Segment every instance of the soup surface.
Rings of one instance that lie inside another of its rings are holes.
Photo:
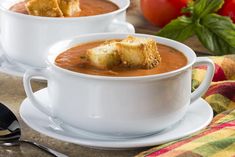
[[[62,68],[77,72],[94,75],[111,76],[119,76],[123,77],[128,76],[140,76],[158,74],[167,72],[175,70],[180,68],[186,65],[187,63],[187,59],[184,55],[184,54],[170,47],[164,45],[158,44],[158,50],[161,56],[161,63],[156,67],[152,69],[131,69],[123,67],[118,66],[113,68],[112,70],[104,70],[98,69],[93,66],[90,65],[86,58],[86,52],[87,50],[98,46],[104,42],[105,41],[95,41],[97,42],[92,42],[79,45],[64,52],[57,56],[55,63],[58,66]]]
[[[87,16],[89,16],[103,14],[107,13],[112,12],[119,9],[119,7],[115,4],[110,1],[106,0],[80,0],[80,6],[81,12],[78,13],[80,14],[76,14],[70,17]],[[11,7],[10,10],[16,12],[24,14],[28,14],[28,13],[25,6],[25,2],[19,2]]]

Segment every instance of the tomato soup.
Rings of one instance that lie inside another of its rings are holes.
[[[107,13],[112,12],[119,9],[119,7],[117,5],[110,1],[106,0],[80,0],[80,6],[81,12],[78,13],[80,14],[74,15],[71,17],[89,16],[103,14]],[[11,7],[10,10],[16,12],[24,14],[28,14],[28,13],[25,6],[25,2],[19,2]]]
[[[79,45],[68,50],[58,55],[55,61],[55,64],[60,67],[69,70],[76,72],[87,74],[95,75],[108,76],[118,76],[122,77],[131,76],[141,76],[158,74],[172,71],[180,68],[186,65],[187,63],[187,59],[184,55],[184,54],[177,50],[165,45],[158,44],[158,50],[160,54],[161,58],[161,63],[156,67],[152,69],[132,69],[124,67],[117,66],[111,69],[103,70],[105,69],[98,69],[95,67],[90,65],[88,60],[86,58],[86,51],[89,49],[96,47],[105,42],[106,41],[95,41],[97,42],[92,42]]]

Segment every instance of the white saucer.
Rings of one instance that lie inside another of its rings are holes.
[[[111,139],[107,138],[103,138],[98,135],[92,134],[79,129],[74,130],[67,129],[67,126],[63,126],[64,130],[56,124],[47,116],[43,113],[36,109],[31,103],[27,97],[22,103],[20,109],[20,114],[25,123],[32,128],[37,131],[51,137],[64,141],[80,145],[99,148],[106,149],[121,149],[143,147],[156,145],[164,143],[181,138],[196,132],[206,127],[211,121],[213,117],[213,113],[212,109],[207,102],[200,98],[197,101],[190,105],[189,109],[184,118],[178,123],[172,127],[160,133],[138,138],[123,140]],[[47,88],[43,89],[35,93],[36,98],[44,102],[45,105],[49,103]],[[157,125],[156,123],[152,125]]]
[[[36,68],[28,65],[27,65],[19,63],[11,59],[11,61],[5,54],[4,56],[4,51],[1,45],[1,40],[0,43],[0,72],[14,76],[23,77],[26,70],[32,69]],[[40,77],[34,77],[34,80],[42,81],[46,80],[44,78]]]
[[[11,75],[21,77],[23,77],[26,70],[32,69],[36,68],[28,65],[22,64],[18,62],[11,59],[4,54],[4,51],[1,44],[1,40],[0,43],[0,72],[1,72]],[[36,78],[40,80],[43,78]]]
[[[18,66],[19,65],[13,63],[9,61],[5,55],[3,54],[3,50],[1,46],[0,47],[0,72],[1,72],[11,75],[16,76],[23,77],[24,73],[27,69],[23,68],[24,67]]]

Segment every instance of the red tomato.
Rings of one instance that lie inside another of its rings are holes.
[[[154,25],[162,27],[168,23],[173,19],[177,18],[177,17],[182,15],[181,10],[182,8],[187,6],[187,2],[192,1],[190,0],[141,0],[141,9],[145,18],[151,23]]]
[[[225,2],[221,9],[220,9],[218,13],[221,15],[225,16],[229,16],[233,21],[234,24],[235,22],[235,0],[225,0]]]

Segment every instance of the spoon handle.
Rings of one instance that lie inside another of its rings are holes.
[[[22,142],[30,144],[35,146],[48,153],[56,157],[69,157],[67,155],[63,154],[52,149],[42,145],[38,144],[38,143],[26,140],[20,140],[20,142]]]

